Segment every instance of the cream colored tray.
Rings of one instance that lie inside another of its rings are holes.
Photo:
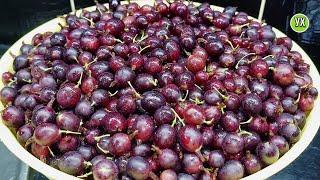
[[[243,178],[249,180],[265,179],[280,171],[297,158],[308,146],[318,131],[320,124],[320,120],[316,117],[320,115],[320,102],[318,98],[315,102],[314,108],[310,114],[303,130],[302,131],[301,139],[283,156],[275,163],[254,174]],[[37,159],[30,153],[23,148],[18,142],[15,137],[10,131],[2,122],[2,119],[0,122],[0,138],[9,150],[25,163],[46,176],[51,179],[62,179],[67,180],[76,178],[53,168]],[[19,49],[23,42],[30,43],[33,36],[37,33],[42,33],[48,31],[54,32],[60,30],[58,23],[63,23],[61,18],[56,18],[47,22],[36,28],[24,36],[11,46],[8,50],[2,57],[0,61],[0,74],[12,69],[13,58],[10,56],[9,51],[15,54],[19,54]],[[314,82],[314,86],[320,91],[320,75],[311,59],[297,43],[293,42],[293,50],[300,52],[303,58],[310,66],[310,74]],[[140,0],[138,1],[133,1],[141,5],[148,4],[152,5],[153,1]],[[272,28],[278,37],[287,36],[275,28]],[[212,6],[216,10],[222,11],[224,9],[220,7]],[[88,7],[87,10],[94,10],[96,7]],[[4,87],[1,81],[0,88]],[[2,104],[0,104],[1,111],[3,108]]]

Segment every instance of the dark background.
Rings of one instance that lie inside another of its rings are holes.
[[[320,65],[320,0],[267,0],[264,18],[267,23],[277,28],[294,40],[306,51],[319,69]],[[70,12],[69,0],[1,0],[0,13],[0,55],[4,53],[10,46],[23,35],[43,23],[57,16]],[[269,179],[319,179],[320,175],[320,135],[319,132],[312,143],[303,154],[286,168]],[[5,179],[21,179],[22,175],[16,173],[25,171],[21,162],[12,155],[8,156],[8,152],[2,144],[0,144],[0,156],[6,156],[6,159],[0,160],[0,167],[8,167],[6,168],[0,168],[0,172]],[[209,2],[216,5],[224,7],[229,6],[237,6],[239,11],[244,11],[254,17],[258,16],[260,1],[252,0],[225,0],[203,1],[199,2]],[[297,13],[302,13],[307,15],[310,21],[310,27],[306,32],[299,34],[292,31],[289,24],[290,18]],[[94,5],[93,0],[75,0],[77,9],[83,7]],[[31,173],[34,171],[29,171],[32,175],[28,178],[33,179],[45,179],[38,173]],[[98,0],[103,3],[108,0]]]

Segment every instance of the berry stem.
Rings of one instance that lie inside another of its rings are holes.
[[[115,38],[115,41],[121,43],[125,43],[119,39]]]
[[[39,68],[43,71],[46,72],[53,69],[52,68],[52,67],[48,68]]]
[[[132,85],[130,81],[127,82],[130,87],[130,89],[131,87],[134,92],[136,97],[140,99],[143,97],[139,94],[141,93],[138,93]]]
[[[108,92],[110,97],[111,97],[115,96],[118,92],[118,90],[114,92],[113,93],[109,92]]]
[[[184,49],[183,48],[184,53],[188,56],[191,56],[191,53],[189,52]]]
[[[55,157],[55,155],[49,146],[47,146],[48,149],[50,154],[51,154],[52,157]]]
[[[175,120],[173,122],[172,126],[174,126],[176,122],[176,117],[178,119],[183,126],[185,126],[184,120],[181,118],[173,108],[171,108],[171,109],[175,116]]]
[[[146,36],[140,37],[142,38],[137,41],[139,43],[148,38],[147,34]]]
[[[216,90],[220,96],[224,99],[227,99],[229,97],[224,95],[215,87],[213,87],[215,91]]]
[[[94,137],[94,138],[96,141],[100,141],[101,138],[106,137],[110,137],[110,134],[105,134],[103,135]]]
[[[132,133],[130,135],[129,133],[129,138],[130,140],[134,139],[134,138],[138,133],[140,131],[136,130]]]
[[[96,56],[93,61],[90,62],[85,64],[83,67],[87,70],[90,65],[96,62],[97,62],[98,58]]]
[[[64,130],[60,130],[60,133],[69,134],[81,135],[83,133],[70,131]]]
[[[186,90],[186,92],[185,97],[180,100],[182,102],[183,102],[187,99],[189,92],[189,90]]]
[[[79,178],[86,178],[94,173],[91,172],[89,172],[87,173],[76,177]]]
[[[207,125],[211,125],[214,121],[214,119],[212,119],[208,121],[206,120],[202,122]]]
[[[55,98],[53,98],[48,102],[47,107],[52,107],[53,104],[55,100]]]
[[[94,23],[92,19],[89,19],[83,16],[81,18],[85,19],[85,20],[89,21],[90,25],[90,27],[93,27]]]
[[[136,43],[136,39],[138,35],[137,33],[133,39],[133,43]]]
[[[237,50],[236,49],[233,45],[231,41],[227,39],[226,42],[231,46],[232,50],[233,51]]]
[[[300,91],[297,98],[294,102],[294,104],[297,104],[300,100],[301,96],[301,92]]]
[[[97,148],[102,152],[105,154],[109,154],[109,151],[105,150],[100,147],[99,143],[97,143]]]
[[[141,51],[137,52],[140,54],[146,49],[152,46],[149,45],[147,46],[146,46],[139,50]]]
[[[246,124],[252,123],[251,122],[253,119],[253,117],[250,117],[249,120],[248,120],[244,122],[240,122],[241,125]]]
[[[152,80],[150,82],[153,86],[157,86],[158,82],[158,80],[156,79]]]
[[[264,60],[270,57],[273,58],[274,58],[274,55],[268,55],[262,58]]]
[[[200,150],[201,148],[197,150],[196,149],[195,153],[200,159],[202,162],[205,162],[205,159]]]
[[[89,167],[92,166],[92,163],[87,161],[84,161],[85,166]]]
[[[81,74],[76,86],[77,87],[79,87],[81,84],[83,76],[83,72],[81,72]]]
[[[237,63],[235,67],[235,69],[239,69],[238,68],[240,64],[240,62],[242,62],[244,58],[245,58],[252,55],[257,55],[254,53],[250,53],[246,55],[241,58]]]
[[[155,151],[156,151],[157,154],[161,154],[162,152],[162,150],[158,147],[154,145],[152,145],[152,149]]]
[[[249,132],[244,130],[242,130],[237,134],[240,136],[245,134],[249,135],[251,135],[253,134]]]
[[[191,99],[189,100],[197,105],[198,105],[201,104],[199,105],[204,104],[204,100],[200,100],[199,98],[194,98],[196,99]]]

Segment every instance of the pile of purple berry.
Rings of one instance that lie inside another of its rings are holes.
[[[287,37],[276,38],[271,26],[250,19],[245,12],[237,12],[235,7],[226,7],[223,12],[214,11],[206,2],[198,6],[180,1],[168,2],[157,0],[153,6],[145,5],[140,7],[137,3],[121,4],[117,1],[111,0],[109,9],[97,2],[96,10],[90,12],[85,10],[78,16],[72,14],[65,16],[66,25],[61,25],[61,32],[48,32],[34,35],[31,44],[22,44],[19,55],[14,55],[13,67],[14,73],[6,72],[1,76],[5,86],[0,93],[1,102],[6,106],[2,113],[2,121],[13,131],[21,145],[42,161],[66,173],[83,178],[92,178],[96,180],[131,179],[191,180],[196,179],[206,180],[215,179],[238,179],[254,173],[275,162],[298,141],[307,116],[314,106],[314,101],[318,95],[317,89],[312,86],[312,79],[309,75],[309,65],[304,62],[300,53],[292,50],[292,40]]]

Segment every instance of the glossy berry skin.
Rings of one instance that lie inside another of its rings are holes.
[[[58,166],[60,170],[71,175],[78,175],[82,174],[85,168],[83,156],[79,153],[75,151],[70,151],[66,153],[59,159],[58,164]]]
[[[82,48],[83,49],[87,51],[93,52],[97,52],[96,51],[99,47],[99,41],[97,37],[93,36],[82,36],[80,40],[80,44]]]
[[[127,127],[127,125],[126,118],[124,116],[117,112],[109,112],[111,113],[107,113],[104,117],[103,115],[102,123],[103,127],[104,128],[106,132],[111,133],[120,132],[124,131]]]
[[[161,171],[163,172],[161,173],[159,178],[161,179],[159,180],[175,180],[177,179],[177,175],[176,172],[170,169],[166,169],[168,170]]]
[[[205,59],[200,58],[202,57],[192,55],[188,57],[186,66],[188,69],[190,71],[194,73],[195,73],[204,69],[205,65]]]
[[[80,99],[81,95],[81,91],[79,87],[72,83],[65,83],[58,91],[56,96],[58,104],[64,108],[71,108],[75,107]]]
[[[50,38],[50,42],[52,46],[64,46],[67,40],[66,39],[65,35],[64,35],[61,33],[55,33],[53,34],[52,34]]]
[[[82,145],[78,147],[77,150],[81,155],[82,153],[82,155],[86,161],[89,161],[90,160],[97,155],[97,151],[96,151],[95,147],[88,145]]]
[[[167,101],[171,103],[173,103],[178,102],[181,98],[182,100],[182,94],[179,88],[179,87],[174,84],[167,84],[167,85],[163,87],[161,91],[164,96],[166,100]]]
[[[12,128],[18,128],[22,126],[25,122],[25,115],[23,111],[21,109],[14,106],[8,106],[7,108],[3,110],[2,115],[2,120],[5,125]]]
[[[194,154],[184,154],[183,158],[182,163],[184,167],[185,172],[187,172],[189,174],[195,174],[200,172],[202,168],[203,168],[202,163],[198,156]]]
[[[248,126],[250,130],[254,131],[260,134],[266,133],[268,131],[269,127],[268,123],[266,119],[262,117],[254,117],[251,121]]]
[[[127,153],[131,150],[131,140],[130,140],[128,135],[123,133],[116,133],[110,138],[109,149],[112,154],[117,156],[121,156]]]
[[[123,67],[121,68],[117,71],[116,72],[114,76],[114,79],[117,85],[117,86],[122,87],[126,87],[128,86],[128,82],[132,82],[133,81],[135,77],[135,73],[134,72],[131,68],[127,67]]]
[[[75,115],[74,113],[66,111],[59,114],[56,118],[56,124],[57,124],[59,128],[66,130],[73,131],[78,131],[78,130],[80,126],[80,122],[81,122],[80,118]]]
[[[98,180],[111,179],[116,179],[118,176],[119,171],[118,168],[115,163],[110,160],[106,159],[102,159],[93,165],[92,170],[93,175],[94,179]]]
[[[295,74],[293,69],[291,65],[286,64],[282,63],[280,63],[276,65],[273,73],[273,78],[276,83],[282,86],[286,86],[292,84],[294,80],[294,74]]]
[[[134,98],[130,95],[125,95],[121,96],[118,100],[117,107],[118,112],[124,114],[124,115],[128,115],[134,113],[136,110],[136,103]]]
[[[152,113],[162,106],[165,105],[165,99],[163,95],[156,91],[149,91],[144,93],[143,92],[141,103],[142,108],[147,111]]]
[[[137,131],[137,133],[135,137],[136,140],[137,138],[137,141],[142,142],[148,141],[153,135],[154,127],[154,123],[151,117],[147,115],[139,115],[136,119],[136,120],[133,125],[133,131]]]
[[[185,121],[185,123],[192,125],[201,125],[204,121],[206,119],[205,116],[203,109],[200,106],[192,104],[188,106],[187,106],[184,112],[183,117]]]
[[[26,142],[31,138],[33,134],[34,128],[33,126],[29,124],[26,124],[22,126],[18,129],[16,136],[19,143],[23,146],[25,146]]]
[[[238,130],[240,123],[237,116],[236,115],[236,114],[231,111],[229,111],[225,112],[222,116],[220,122],[221,120],[221,124],[224,129],[229,132],[234,132]]]
[[[299,140],[301,135],[301,131],[299,127],[296,126],[296,125],[292,123],[289,123],[285,125],[280,129],[280,134],[284,137],[291,143],[295,143]]]
[[[171,111],[171,107],[167,106],[163,106],[159,108],[155,111],[155,112],[153,116],[155,121],[157,125],[168,124],[169,124],[174,120],[175,116],[172,110]]]
[[[142,74],[140,74],[136,77],[134,85],[136,90],[140,92],[144,92],[148,90],[150,90],[155,86],[158,84],[156,82],[152,75],[144,73]]]
[[[242,100],[242,107],[244,111],[250,115],[254,115],[260,113],[260,112],[262,109],[262,101],[260,97],[254,94],[248,94],[244,96]]]
[[[302,95],[298,104],[299,109],[300,109],[305,112],[307,112],[311,111],[314,106],[314,98],[310,95]]]
[[[272,164],[278,160],[279,156],[280,156],[278,147],[275,145],[269,142],[264,142],[266,143],[261,143],[257,146],[256,151],[257,154],[261,161],[267,165],[268,165]]]
[[[5,104],[12,103],[17,95],[17,90],[11,87],[3,87],[5,88],[1,89],[0,94],[0,99],[3,104]]]
[[[129,159],[127,164],[126,167],[128,175],[135,179],[147,179],[149,176],[149,174],[151,171],[149,163],[143,158],[139,156],[134,156]]]
[[[211,151],[209,154],[208,161],[208,165],[209,163],[210,167],[215,168],[219,168],[223,166],[225,162],[225,158],[223,152],[219,150],[213,150],[215,151]]]
[[[62,137],[57,144],[58,148],[61,153],[64,153],[69,151],[73,151],[77,149],[80,144],[80,139],[79,141],[78,137],[71,135],[67,135],[63,137]]]
[[[249,135],[250,134],[244,135],[242,135],[242,137],[244,141],[244,149],[252,151],[255,150],[258,144],[261,143],[261,139],[260,136],[256,133],[252,133]]]
[[[170,149],[163,149],[158,153],[158,157],[157,159],[160,166],[161,167],[165,169],[174,169],[177,165],[179,161],[179,160],[178,156],[176,152]]]
[[[103,89],[98,89],[94,91],[93,91],[91,95],[90,100],[95,106],[99,106],[106,107],[108,104],[110,100],[109,94],[108,91],[107,91]]]
[[[212,121],[213,124],[217,123],[217,121],[218,123],[220,119],[222,115],[222,114],[220,110],[217,106],[209,106],[207,107],[206,107],[204,111],[205,115],[207,121]]]
[[[93,114],[94,110],[94,109],[91,105],[91,104],[88,100],[84,99],[84,100],[79,101],[76,106],[75,109],[75,114],[79,115],[81,117],[88,117]]]
[[[289,149],[289,145],[285,138],[281,136],[275,136],[271,137],[272,138],[268,141],[271,141],[269,142],[277,146],[279,150],[280,156],[281,156],[286,153]]]
[[[45,160],[48,156],[49,157],[50,152],[49,151],[48,146],[42,146],[36,143],[32,143],[31,146],[31,152],[33,155],[41,160]]]
[[[227,134],[223,140],[222,145],[222,149],[226,152],[231,154],[235,154],[238,153],[243,150],[244,146],[244,143],[243,138],[236,134]]]
[[[150,156],[151,152],[151,147],[149,145],[145,144],[141,144],[136,146],[132,149],[132,155],[137,156],[146,157]]]
[[[174,41],[173,40],[169,40],[164,43],[164,49],[167,54],[167,60],[170,62],[177,61],[180,56],[180,48],[178,44]]]
[[[190,152],[195,152],[199,150],[202,146],[203,141],[202,136],[199,130],[198,130],[194,127],[189,125],[185,125],[187,126],[182,127],[179,132],[179,139],[180,143],[184,149]]]
[[[233,179],[240,179],[244,176],[245,170],[241,162],[234,160],[229,160],[231,161],[227,161],[223,167],[219,169],[217,177],[222,180]]]
[[[264,80],[260,79],[256,79],[252,80],[249,84],[249,87],[251,92],[257,95],[261,98],[262,101],[266,100],[269,95],[269,91],[270,91],[269,89],[268,82]]]
[[[47,123],[43,123],[35,128],[34,135],[34,139],[37,144],[45,146],[49,146],[53,144],[58,141],[61,137],[61,135],[58,128],[55,124]]]
[[[249,174],[253,174],[261,170],[262,166],[261,162],[260,161],[256,156],[251,154],[247,154],[243,159],[242,157],[242,162],[246,172]]]
[[[91,77],[89,77],[85,79],[82,82],[81,87],[80,87],[83,93],[86,94],[91,94],[94,90],[98,88],[98,82],[95,78]]]
[[[267,99],[267,100],[263,102],[262,109],[263,114],[269,118],[273,118],[272,119],[276,118],[283,112],[283,108],[281,102],[278,100],[274,98],[271,98]]]
[[[176,141],[176,135],[177,137],[176,131],[174,128],[167,124],[162,124],[164,125],[159,126],[155,132],[154,133],[154,142],[156,146],[162,149],[169,148],[171,148],[174,144]]]
[[[222,54],[224,50],[224,48],[223,44],[219,41],[215,40],[210,40],[212,41],[208,41],[205,45],[205,49],[209,55],[214,56],[218,56]]]
[[[110,19],[106,22],[106,23],[105,27],[104,27],[106,31],[113,35],[119,35],[119,33],[123,31],[125,27],[124,23],[121,20],[114,18]]]

